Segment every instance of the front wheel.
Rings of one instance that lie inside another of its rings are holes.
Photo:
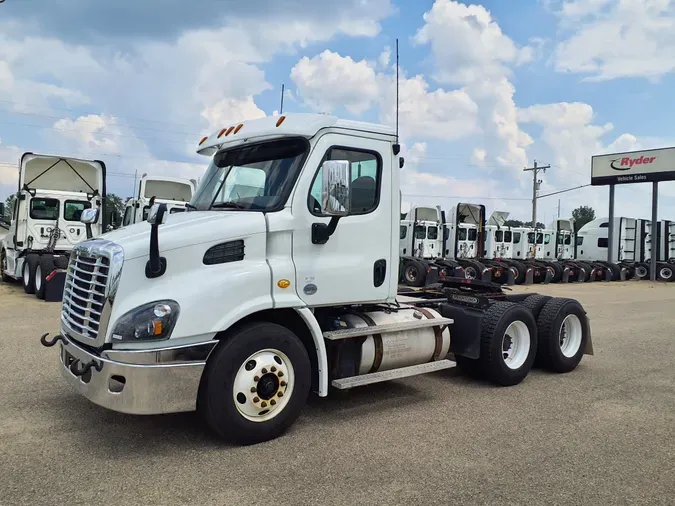
[[[261,322],[250,324],[235,330],[231,336],[219,344],[208,359],[200,387],[198,402],[198,409],[209,426],[223,439],[234,444],[245,445],[254,444],[273,439],[281,435],[295,422],[306,402],[311,385],[311,365],[306,349],[298,337],[287,328],[273,323]]]
[[[39,260],[39,256],[35,254],[28,254],[24,260],[22,271],[22,281],[25,293],[30,294],[35,294],[35,276],[36,270]]]

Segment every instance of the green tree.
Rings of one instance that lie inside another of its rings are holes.
[[[13,194],[7,197],[5,201],[5,206],[3,219],[4,218],[8,223],[11,219],[11,217],[13,209],[14,201],[17,195]]]
[[[523,222],[521,220],[517,220],[509,219],[504,222],[504,226],[511,227],[521,227],[523,226]]]
[[[595,213],[594,209],[589,206],[581,206],[573,210],[572,215],[574,222],[575,232],[577,232],[586,224],[591,221],[595,220]]]
[[[125,207],[124,200],[123,202],[122,198],[112,193],[107,193],[105,201],[105,210],[106,214],[105,218],[104,223],[111,224],[111,218],[114,214],[115,228],[119,227],[121,223]]]

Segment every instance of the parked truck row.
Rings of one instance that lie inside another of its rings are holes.
[[[0,204],[0,216],[10,215],[8,220],[3,220],[0,247],[0,271],[3,283],[20,279],[26,292],[45,300],[48,284],[56,270],[66,269],[69,258],[75,246],[91,238],[99,236],[106,230],[117,226],[113,210],[106,210],[106,166],[102,161],[24,152],[18,164],[18,188],[10,210]],[[184,211],[194,193],[195,181],[164,177],[160,178],[144,175],[140,181],[137,195],[127,201],[123,221],[125,225],[145,220],[154,201],[165,203],[170,213]],[[72,281],[57,289],[67,292],[72,289]],[[90,215],[86,224],[81,221],[84,215]],[[78,304],[76,296],[71,304]]]
[[[485,206],[461,202],[447,213],[439,206],[433,207],[412,205],[409,211],[401,214],[399,251],[400,255],[400,282],[417,288],[450,277],[485,280],[505,284],[526,284],[537,283],[637,279],[649,278],[652,244],[657,255],[657,280],[671,281],[674,277],[675,261],[675,222],[659,221],[653,243],[650,220],[620,217],[614,220],[614,258],[608,261],[608,218],[598,219],[585,224],[575,235],[574,221],[570,219],[558,219],[547,229],[505,226],[509,213],[497,211],[486,219]]]
[[[322,398],[335,391],[457,367],[467,374],[505,387],[523,382],[534,364],[560,374],[575,370],[584,354],[593,355],[589,319],[579,301],[531,294],[509,295],[497,284],[476,279],[446,278],[415,292],[399,287],[399,265],[419,244],[410,242],[402,256],[400,170],[404,165],[396,132],[388,126],[340,119],[324,114],[288,114],[226,126],[199,141],[197,152],[209,158],[208,167],[185,212],[171,214],[166,203],[153,202],[145,222],[130,224],[73,246],[65,282],[73,289],[65,294],[54,338],[45,333],[40,339],[44,347],[58,346],[59,369],[67,383],[92,402],[123,413],[152,414],[197,410],[217,436],[237,444],[252,444],[278,437],[296,421],[312,391]],[[471,246],[456,229],[452,240],[470,250]],[[93,223],[95,212],[83,214],[85,224]],[[455,259],[465,270],[473,264]]]

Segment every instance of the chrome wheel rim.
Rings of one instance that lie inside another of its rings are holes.
[[[519,320],[511,323],[507,328],[502,338],[502,357],[507,367],[513,370],[519,369],[526,361],[530,351],[531,345],[531,338],[529,329],[525,323]]]

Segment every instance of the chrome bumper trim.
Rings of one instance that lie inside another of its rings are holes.
[[[131,414],[160,414],[195,410],[199,385],[208,354],[218,342],[212,341],[188,347],[178,347],[147,351],[107,351],[99,356],[80,347],[65,334],[59,344],[61,367],[61,373],[65,380],[81,394],[94,403],[111,410]],[[91,367],[87,373],[80,377],[73,374],[69,367],[75,359],[79,361],[79,368],[93,360],[96,367]],[[188,356],[175,351],[187,348],[192,350]],[[110,359],[107,355],[114,355],[115,360]],[[146,359],[148,363],[138,363]],[[194,360],[190,357],[203,357]]]

